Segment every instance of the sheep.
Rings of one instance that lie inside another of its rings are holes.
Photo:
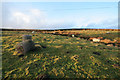
[[[54,35],[56,32],[53,32]]]
[[[32,33],[35,33],[35,31],[32,31]]]
[[[74,37],[74,34],[72,34],[72,37]]]
[[[110,34],[110,32],[106,32],[106,34]]]
[[[100,39],[94,38],[93,37],[93,42],[100,42]]]
[[[92,37],[88,39],[91,41],[93,41],[94,37]]]

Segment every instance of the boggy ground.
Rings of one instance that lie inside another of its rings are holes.
[[[120,68],[120,57],[118,47],[113,47],[115,46],[110,47],[100,43],[91,43],[91,41],[75,37],[74,38],[66,36],[57,35],[49,34],[45,34],[37,32],[36,31],[33,35],[31,32],[21,31],[3,31],[2,34],[2,46],[1,44],[2,50],[2,75],[3,79],[10,78],[38,78],[42,75],[44,74],[48,76],[48,78],[109,78],[113,79],[115,78],[119,78],[120,74],[119,72]],[[42,47],[37,49],[33,51],[28,52],[26,55],[21,57],[17,56],[13,56],[14,50],[15,52],[15,48],[14,46],[18,43],[22,41],[22,35],[24,35],[25,34],[31,34],[34,42],[39,44],[44,47]]]

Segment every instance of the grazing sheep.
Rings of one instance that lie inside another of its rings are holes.
[[[110,32],[106,32],[106,34],[110,34]]]
[[[52,33],[55,34],[55,32]]]
[[[92,37],[88,39],[91,41],[93,41],[94,37]]]
[[[74,34],[72,34],[72,37],[74,37]]]
[[[96,37],[90,37],[89,40],[92,41],[93,41],[93,38],[95,42],[95,39],[102,40],[103,40],[103,37],[99,37],[95,38]]]
[[[100,42],[100,39],[95,38],[94,37],[93,42]]]
[[[35,33],[35,31],[32,31],[32,33]]]

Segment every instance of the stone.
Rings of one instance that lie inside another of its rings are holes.
[[[27,52],[35,49],[35,44],[32,40],[32,36],[30,35],[23,35],[23,39],[22,37],[23,41],[19,43],[15,46],[15,53],[14,51],[13,55],[23,55],[27,53]]]
[[[29,40],[26,40],[26,41],[18,43],[15,47],[16,49],[14,54],[12,55],[23,55],[27,53],[28,51],[33,50],[35,49],[35,45],[33,41]]]
[[[23,41],[30,40],[32,41],[32,35],[23,35],[22,39],[23,37]]]

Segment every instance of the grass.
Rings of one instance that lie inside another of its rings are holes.
[[[79,33],[78,37],[79,36],[86,37],[103,37],[104,39],[108,39],[113,40],[118,38],[118,36],[120,33],[119,31],[106,31],[102,30],[104,31],[100,30],[68,30],[64,31],[60,31],[62,32],[66,32],[67,33],[72,32]],[[109,34],[106,33],[109,32]],[[54,31],[53,30],[53,32],[54,32]],[[57,32],[57,31],[56,30],[56,32]]]
[[[82,39],[69,37],[67,36],[54,35],[50,34],[44,34],[37,32],[35,34],[31,34],[32,33],[31,32],[21,31],[20,32],[16,31],[12,32],[13,31],[3,31],[2,34],[2,75],[3,79],[8,78],[37,78],[39,75],[44,74],[48,74],[49,76],[49,78],[119,78],[120,74],[119,72],[120,68],[120,57],[118,52],[119,52],[118,48],[113,46],[114,47],[109,47],[103,44],[99,43],[92,43],[89,41]],[[14,45],[15,46],[18,43],[22,41],[22,35],[24,34],[30,34],[32,35],[33,41],[43,46],[45,46],[45,48],[43,48],[28,52],[25,56],[21,57],[11,55],[14,53],[15,49]],[[92,53],[98,53],[101,55],[94,54]]]

